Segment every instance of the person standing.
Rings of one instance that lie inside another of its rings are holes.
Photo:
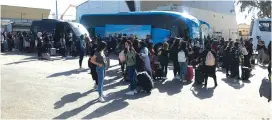
[[[96,52],[94,54],[92,58],[91,57],[91,62],[97,66],[96,69],[96,70],[98,77],[98,85],[97,89],[99,96],[99,100],[100,102],[104,102],[105,100],[104,101],[103,88],[103,84],[105,76],[106,65],[107,61],[106,56],[105,57],[104,51],[107,45],[104,41],[101,41],[99,44],[99,45]],[[84,41],[84,37],[82,34],[80,42],[81,41]],[[83,56],[82,57],[83,59]]]
[[[136,61],[136,54],[137,54],[133,47],[132,42],[130,41],[126,41],[125,44],[124,55],[125,53],[126,62],[128,73],[128,75],[130,83],[130,91],[125,94],[128,95],[133,95],[137,93],[136,86],[136,67],[135,69]]]
[[[213,51],[211,47],[211,44],[207,44],[206,49],[201,53],[201,57],[199,57],[203,60],[204,70],[206,70],[202,72],[204,72],[204,75],[205,87],[207,87],[207,81],[209,76],[213,78],[214,79],[215,87],[219,84],[217,84],[216,69],[216,52]]]
[[[164,42],[163,47],[164,48],[160,49],[159,54],[159,61],[163,70],[163,72],[164,74],[163,73],[164,79],[167,79],[168,63],[169,63],[169,48],[168,50],[169,44],[166,42]]]
[[[233,47],[231,51],[232,56],[231,59],[232,59],[231,62],[232,60],[231,67],[231,77],[234,78],[240,79],[239,70],[240,56],[241,54],[239,48],[239,43],[237,42],[235,42]]]
[[[152,75],[151,62],[150,63],[149,51],[145,42],[141,41],[140,43],[141,47],[140,54],[143,58],[145,63],[145,68],[151,77]]]
[[[186,43],[184,42],[182,42],[179,48],[178,56],[178,60],[180,67],[180,77],[181,81],[186,80],[187,72],[188,60],[189,54],[187,49],[186,48]]]
[[[38,55],[38,59],[42,59],[42,51],[43,43],[42,34],[43,33],[39,32],[37,34],[37,43],[36,41],[37,45],[36,49],[37,48]]]
[[[264,41],[260,40],[259,41],[259,42],[257,46],[257,49],[256,49],[258,52],[258,62],[259,64],[263,64],[264,63],[265,55],[265,48],[266,50],[264,43]]]
[[[180,73],[180,67],[178,61],[178,51],[180,44],[180,39],[175,38],[175,39],[172,46],[170,50],[170,58],[173,63],[174,70],[173,71],[174,75],[174,79],[179,79]]]
[[[79,70],[80,70],[84,69],[82,67],[82,63],[85,53],[86,48],[86,44],[84,39],[84,35],[81,35],[79,41],[78,40],[79,44],[78,42],[79,47],[78,45],[79,51]]]

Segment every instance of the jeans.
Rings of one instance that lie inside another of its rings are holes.
[[[136,75],[136,70],[134,66],[127,66],[129,79],[130,83],[130,90],[132,90],[136,89],[136,79],[135,81]]]
[[[80,68],[82,67],[82,63],[83,59],[85,53],[84,52],[80,52],[79,60],[79,64]]]
[[[99,94],[99,96],[102,96],[103,94],[103,85],[105,74],[105,65],[104,65],[101,67],[97,66],[96,69],[96,70],[98,77],[98,86],[97,90]]]
[[[185,62],[179,62],[180,68],[180,78],[185,79],[187,75],[187,64],[189,63]]]
[[[176,76],[176,75],[181,73],[179,73],[180,69],[180,66],[178,61],[173,61],[173,66],[174,68],[173,73],[174,71],[174,76]]]

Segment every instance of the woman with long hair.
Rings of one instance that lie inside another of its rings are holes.
[[[125,94],[129,95],[133,95],[137,93],[136,86],[136,80],[135,82],[136,74],[136,67],[135,69],[136,61],[136,54],[137,54],[133,47],[132,43],[131,41],[127,41],[124,43],[125,45],[124,53],[126,58],[126,62],[128,73],[130,84],[130,91]]]
[[[97,66],[96,69],[96,70],[98,77],[98,86],[97,90],[99,94],[99,100],[100,102],[104,102],[105,100],[104,101],[103,89],[103,85],[105,74],[106,65],[107,61],[106,57],[104,53],[104,51],[107,45],[104,41],[101,41],[99,44],[99,45],[96,52],[94,54],[92,58],[91,57],[91,62]]]

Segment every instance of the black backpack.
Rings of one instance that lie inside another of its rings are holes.
[[[136,64],[136,68],[137,72],[141,72],[145,70],[145,63],[143,58],[138,54],[136,54],[135,59]]]

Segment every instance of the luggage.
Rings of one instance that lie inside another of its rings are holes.
[[[141,86],[143,89],[145,91],[149,93],[150,93],[153,88],[154,88],[154,84],[152,79],[149,74],[145,71],[144,72],[140,72],[138,73],[136,79],[137,77],[138,82],[137,80],[137,85]]]
[[[187,80],[191,80],[189,81],[193,80],[194,73],[193,68],[193,66],[188,66],[187,69]]]
[[[155,70],[154,68],[155,74],[154,75],[154,79],[158,79],[164,77],[164,73],[162,68],[160,64],[156,63],[155,64]]]
[[[50,48],[50,55],[52,56],[56,55],[56,48]]]
[[[50,60],[50,54],[48,53],[42,53],[42,58],[48,60]]]
[[[265,77],[262,81],[262,83],[259,89],[260,96],[262,97],[263,96],[268,99],[268,102],[272,101],[271,100],[271,80],[270,80],[266,78]]]
[[[246,67],[242,67],[242,78],[241,76],[242,80],[249,80],[250,76],[250,72],[251,72],[250,68]]]
[[[198,66],[195,70],[195,78],[194,79],[196,84],[202,84],[204,81],[204,74],[201,69],[201,66]]]

